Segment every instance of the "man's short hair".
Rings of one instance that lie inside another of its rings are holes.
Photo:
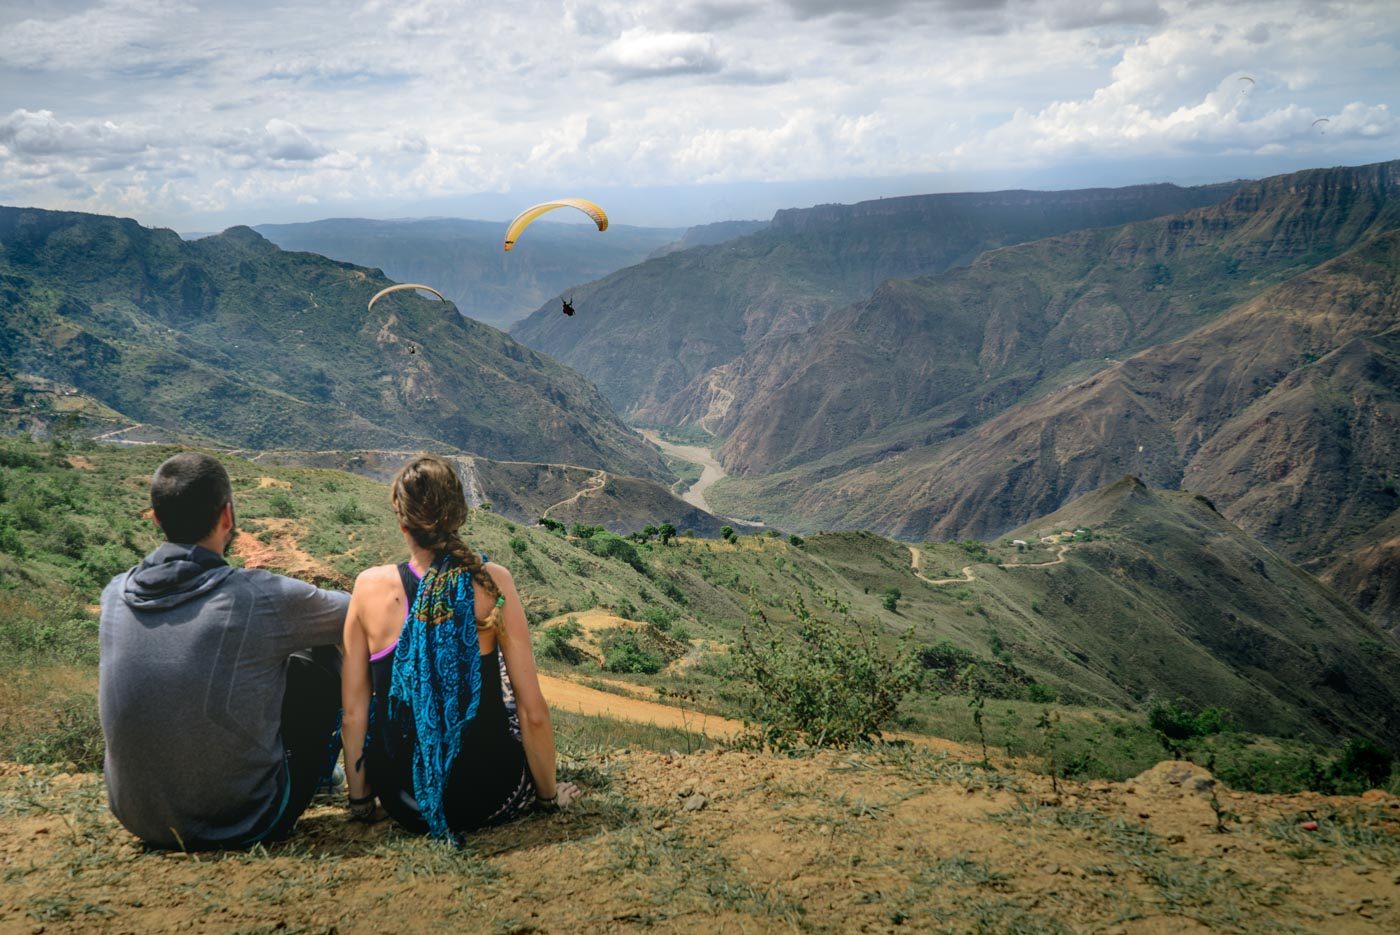
[[[171,457],[158,467],[151,481],[151,505],[167,541],[185,544],[197,543],[213,530],[223,506],[232,500],[231,484],[226,469],[215,459],[202,453],[186,452]]]

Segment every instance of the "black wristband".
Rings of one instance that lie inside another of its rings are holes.
[[[352,807],[364,806],[374,802],[376,797],[372,792],[368,795],[361,798],[357,798],[352,796],[348,796],[348,804]]]

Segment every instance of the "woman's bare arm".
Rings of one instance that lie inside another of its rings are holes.
[[[566,789],[560,787],[556,778],[557,755],[548,707],[541,690],[534,660],[526,617],[511,575],[505,568],[492,563],[485,566],[505,600],[503,611],[503,632],[497,637],[515,697],[526,757],[539,798],[551,800],[558,796],[559,805],[565,804],[577,794],[577,789],[568,783]]]
[[[341,729],[349,798],[360,799],[370,794],[363,766],[363,757],[368,724],[371,689],[368,642],[361,620],[366,602],[366,591],[373,590],[373,569],[368,569],[357,578],[344,625],[344,651],[341,687],[343,712]]]

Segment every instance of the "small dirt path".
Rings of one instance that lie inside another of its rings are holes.
[[[933,585],[944,585],[971,582],[977,580],[973,571],[974,565],[967,565],[962,568],[960,577],[932,579],[923,575],[924,554],[921,548],[914,546],[909,546],[912,568],[917,578]],[[1042,568],[1063,564],[1066,560],[1065,556],[1072,548],[1068,545],[1061,545],[1055,559],[1047,562],[1031,563],[998,563],[994,566],[1003,569],[1022,568]]]
[[[549,516],[550,511],[576,502],[583,497],[598,492],[606,485],[608,478],[607,471],[596,471],[574,495],[546,508],[541,515],[545,517]]]
[[[733,738],[743,730],[743,723],[730,719],[695,711],[688,711],[659,703],[597,690],[567,679],[541,674],[539,678],[545,698],[551,707],[586,715],[604,716],[626,721],[684,730],[717,738]]]

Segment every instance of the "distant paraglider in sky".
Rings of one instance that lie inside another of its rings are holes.
[[[571,317],[575,314],[575,310],[573,306],[573,297],[571,296],[567,299],[561,299],[562,306],[561,311],[565,316]]]
[[[369,301],[367,310],[371,310],[380,299],[392,293],[407,290],[422,290],[430,292],[444,302],[449,300],[430,285],[406,283],[404,284],[396,284],[379,291]]]
[[[503,248],[507,252],[511,251],[519,236],[531,223],[544,214],[560,208],[571,207],[583,212],[593,220],[600,232],[607,230],[609,222],[606,214],[600,206],[588,200],[579,198],[564,198],[537,204],[521,212],[509,225],[504,240]]]
[[[1248,76],[1241,76],[1238,80],[1240,84],[1240,94],[1244,95],[1253,90],[1256,85],[1255,79]]]
[[[1330,123],[1329,118],[1320,118],[1312,122],[1311,127],[1317,130],[1321,135],[1325,135],[1326,129],[1326,125]]]

